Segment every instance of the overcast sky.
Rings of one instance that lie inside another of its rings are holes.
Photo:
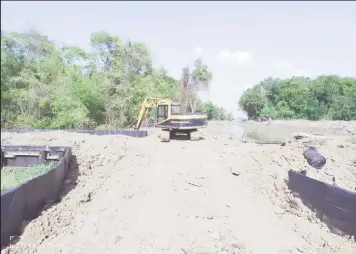
[[[27,29],[34,29],[47,35],[52,39],[68,44],[76,45],[89,49],[89,37],[92,32],[104,30],[114,35],[146,43],[152,53],[154,65],[163,66],[176,78],[180,77],[182,68],[193,61],[196,56],[201,56],[213,71],[213,80],[208,98],[229,110],[236,111],[238,99],[244,89],[257,83],[267,76],[277,76],[286,77],[296,75],[316,76],[322,74],[334,74],[356,76],[356,2],[306,2],[189,2],[106,2],[102,1],[92,2],[34,2],[1,2],[1,29],[7,31],[23,31]]]

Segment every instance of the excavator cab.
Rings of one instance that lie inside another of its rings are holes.
[[[157,114],[156,121],[157,119],[156,123],[158,123],[162,122],[168,118],[168,112],[169,106],[167,105],[158,105],[157,110]]]
[[[156,122],[159,123],[160,123],[168,119],[168,117],[181,114],[181,105],[177,103],[171,103],[167,104],[159,104],[157,107],[156,118]]]
[[[170,142],[170,137],[179,133],[183,133],[189,136],[190,140],[196,140],[200,139],[196,136],[198,128],[202,128],[207,126],[207,116],[199,113],[190,113],[182,114],[181,106],[179,103],[175,103],[170,100],[166,99],[154,98],[149,98],[144,100],[141,109],[136,126],[135,125],[135,130],[139,129],[143,121],[147,117],[148,111],[154,107],[156,107],[156,122],[155,127],[161,128],[162,131],[161,136],[161,141],[166,142]]]

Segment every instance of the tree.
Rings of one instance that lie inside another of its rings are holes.
[[[179,98],[179,82],[168,75],[166,70],[153,68],[150,52],[143,43],[121,40],[121,38],[102,31],[94,33],[90,37],[93,53],[86,52],[81,48],[68,45],[59,47],[46,36],[34,31],[20,33],[1,33],[1,128],[48,128],[52,129],[83,128],[87,129],[98,128],[117,128],[132,127],[137,118],[143,99],[147,97],[160,97],[175,100]],[[200,71],[196,76],[201,77],[197,80],[204,81],[204,72]],[[202,62],[197,67],[202,68]]]
[[[199,92],[209,89],[209,86],[212,79],[212,73],[208,70],[208,66],[207,65],[203,63],[201,58],[196,59],[196,60],[194,64],[194,68],[191,74],[190,75],[190,79],[188,85],[187,100],[189,108],[191,112],[195,112],[196,110],[196,106],[199,99]]]
[[[239,106],[246,111],[249,117],[260,116],[269,116],[282,119],[301,119],[318,120],[323,118],[335,120],[356,120],[356,78],[344,77],[334,75],[324,76],[326,75],[312,79],[304,77],[293,77],[289,79],[276,79],[270,78],[266,79],[253,88],[246,90],[239,100]]]
[[[200,99],[197,103],[197,112],[203,113],[207,115],[208,120],[233,120],[233,117],[231,113],[229,113],[223,108],[213,104],[211,101],[203,102],[201,102]]]

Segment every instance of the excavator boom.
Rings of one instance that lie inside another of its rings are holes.
[[[135,130],[139,130],[143,121],[146,117],[150,109],[160,103],[166,104],[170,104],[171,102],[170,100],[157,98],[146,98],[142,104],[138,119],[138,120],[134,128]]]

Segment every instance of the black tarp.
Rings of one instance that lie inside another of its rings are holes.
[[[320,153],[315,147],[311,146],[312,147],[308,147],[303,153],[304,157],[307,161],[309,165],[313,167],[313,168],[320,169],[326,164],[326,158],[320,154]]]
[[[42,132],[59,131],[63,131],[81,133],[86,133],[92,135],[124,135],[133,137],[142,138],[148,136],[147,131],[143,131],[137,130],[139,131],[133,130],[90,130],[70,129],[56,130],[40,129],[24,130],[6,129],[2,129],[1,132],[4,133],[19,133],[38,132]]]
[[[57,202],[59,199],[64,180],[69,169],[71,156],[71,148],[67,147],[60,147],[38,146],[34,147],[26,146],[2,146],[2,150],[21,151],[21,150],[30,151],[51,151],[63,155],[60,159],[49,172],[36,178],[30,180],[18,186],[1,192],[1,246],[8,245],[11,235],[19,235],[22,225],[22,220],[30,220],[36,217],[45,204],[49,201]],[[19,156],[12,160],[18,160],[20,165],[23,157]]]
[[[311,208],[316,209],[322,220],[325,216],[327,225],[332,228],[337,228],[343,231],[345,234],[356,235],[356,193],[316,180],[297,172],[291,170],[288,172],[289,180],[289,187],[293,192],[297,192],[304,203],[308,205]]]

